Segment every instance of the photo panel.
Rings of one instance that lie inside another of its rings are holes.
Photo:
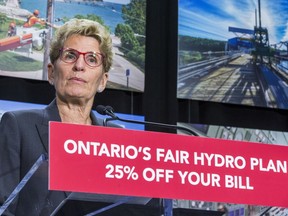
[[[218,125],[194,124],[182,122],[178,122],[177,126],[185,127],[193,131],[202,137],[219,139],[222,140],[238,141],[243,144],[245,142],[251,143],[251,149],[243,149],[247,154],[256,152],[251,151],[253,145],[271,145],[275,146],[288,147],[288,131],[278,131],[258,129],[246,128]],[[187,208],[218,211],[223,211],[227,216],[264,215],[270,215],[277,216],[288,215],[288,208],[276,206],[270,206],[250,205],[243,203],[210,202],[198,200],[174,200],[174,206],[178,207]],[[278,163],[282,160],[271,156],[269,163],[262,158],[261,163],[258,164],[262,171],[266,173],[269,172],[271,176],[281,173],[274,164]],[[221,152],[214,152],[215,155],[228,156],[241,157],[241,153],[233,154],[231,150],[231,154],[224,154]],[[282,161],[283,169],[283,173],[287,175],[287,161]],[[220,164],[225,164],[219,157],[217,160],[219,167],[219,174],[220,172]],[[178,134],[192,135],[184,131],[178,130]],[[209,173],[210,170],[202,169],[203,173]],[[250,176],[252,181],[253,178],[260,174],[255,174],[255,176]],[[274,181],[269,187],[275,187]],[[212,157],[210,154],[211,163],[213,163]],[[203,152],[210,150],[208,149],[203,149]],[[223,194],[226,198],[229,194]],[[233,148],[232,145],[228,152]],[[268,151],[266,155],[270,155]],[[276,192],[274,196],[278,196]],[[281,181],[280,176],[278,181]],[[240,179],[238,184],[241,184]],[[264,178],[263,182],[267,180]],[[211,143],[213,146],[215,143]],[[225,173],[229,175],[229,172]]]
[[[146,30],[146,0],[84,0],[14,0],[10,1],[4,0],[0,0],[0,14],[1,18],[0,37],[0,75],[39,80],[47,80],[47,65],[49,61],[49,50],[50,42],[56,29],[72,18],[81,18],[94,20],[99,22],[110,30],[113,46],[113,64],[109,74],[108,88],[140,92],[144,91],[145,62]],[[37,16],[38,20],[34,25],[30,23],[33,17]]]
[[[215,1],[193,0],[179,0],[178,23],[178,86],[177,97],[183,99],[187,99],[246,105],[253,106],[286,109],[288,108],[288,24],[288,15],[287,17],[288,3],[286,0],[278,0],[274,1],[258,0],[247,1],[243,0]]]

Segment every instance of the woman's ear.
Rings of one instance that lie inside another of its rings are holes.
[[[103,73],[101,81],[98,87],[97,92],[99,93],[103,91],[105,91],[103,90],[107,87],[106,86],[108,79],[108,73],[106,72],[104,73]]]
[[[48,71],[48,82],[52,85],[54,85],[54,68],[53,64],[49,63],[48,63],[47,67]]]
[[[101,86],[99,86],[97,90],[97,93],[100,93],[105,89]]]

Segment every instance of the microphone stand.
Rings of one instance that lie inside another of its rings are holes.
[[[38,169],[42,164],[43,162],[48,160],[48,158],[47,154],[43,154],[41,155],[40,155],[36,162],[33,165],[28,172],[19,183],[6,200],[0,208],[0,215],[2,215],[12,202],[20,192],[22,189],[26,184],[32,176]]]
[[[126,119],[119,118],[118,116],[114,116],[114,117],[104,119],[103,121],[103,125],[106,126],[108,125],[106,124],[110,121],[118,120],[123,122],[139,124],[155,126],[165,128],[173,129],[177,129],[185,131],[195,136],[200,136],[195,131],[191,130],[188,128],[182,126],[166,124],[162,123],[151,122],[147,121],[141,121]]]
[[[116,114],[115,116],[114,111],[112,107],[108,106],[105,107],[101,105],[99,105],[97,109],[96,107],[97,112],[103,115],[108,115],[111,117],[109,118],[105,118],[103,121],[103,126],[107,126],[108,122],[111,121],[118,120],[123,122],[132,123],[138,124],[149,125],[166,128],[173,129],[177,129],[185,131],[195,136],[200,136],[199,134],[192,130],[188,128],[181,126],[168,124],[160,123],[145,121],[141,121],[125,119],[119,118]],[[172,200],[168,199],[162,199],[164,210],[164,215],[171,215],[172,213]]]

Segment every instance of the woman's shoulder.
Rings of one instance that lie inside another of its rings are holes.
[[[23,120],[27,119],[28,121],[27,123],[31,122],[32,119],[37,119],[42,118],[47,115],[45,114],[48,113],[52,113],[57,112],[57,108],[56,110],[52,109],[56,106],[54,101],[53,101],[47,106],[42,108],[32,109],[23,109],[7,111],[3,113],[2,117],[6,118],[10,118],[25,119]]]
[[[10,118],[14,119],[27,121],[27,123],[31,122],[34,119],[41,118],[43,115],[44,109],[29,109],[25,110],[20,110],[8,111],[4,112],[1,119],[3,118],[4,120],[5,118],[12,119]]]

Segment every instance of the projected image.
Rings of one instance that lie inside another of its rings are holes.
[[[211,125],[201,124],[193,124],[189,123],[179,122],[178,124],[194,131],[201,136],[212,138],[216,138],[228,140],[246,141],[256,143],[276,145],[281,145],[288,146],[288,132],[255,129],[226,126]]]
[[[179,52],[178,59],[178,87],[177,98],[190,99],[256,106],[277,108],[284,109],[288,108],[288,31],[288,15],[287,17],[288,3],[286,0],[269,1],[259,0],[246,1],[242,0],[219,1],[189,0],[179,0],[178,41]]]
[[[190,129],[196,132],[201,136],[209,138],[213,138],[225,140],[231,140],[247,142],[251,142],[251,145],[271,145],[284,146],[288,147],[288,135],[287,131],[275,131],[258,129],[244,128],[235,127],[229,126],[209,125],[203,124],[195,124],[180,122],[179,121],[177,125],[185,127]],[[186,208],[219,210],[219,206],[225,207],[225,211],[227,216],[233,216],[237,215],[241,216],[248,215],[253,215],[258,216],[263,215],[270,215],[277,216],[288,215],[288,208],[279,207],[275,206],[265,206],[229,203],[221,203],[198,201],[187,200],[184,202],[179,201],[174,204],[174,206],[181,206]],[[287,163],[285,160],[284,165],[285,163],[284,173],[286,173],[287,167]],[[262,167],[268,164],[263,162]],[[248,153],[251,150],[246,149]],[[273,162],[272,158],[269,162]],[[283,180],[279,177],[279,181]],[[182,132],[178,131],[180,133],[184,133]],[[266,153],[269,155],[269,152]]]
[[[46,0],[42,1],[36,0],[0,0],[0,18],[1,22],[0,31],[0,75],[40,80],[47,80],[47,71],[46,66],[49,61],[49,49],[50,41],[56,29],[70,19],[75,18],[83,18],[98,21],[109,29],[111,33],[113,44],[114,59],[109,78],[108,88],[119,89],[142,92],[144,91],[145,43],[146,13],[146,0],[80,0]]]

